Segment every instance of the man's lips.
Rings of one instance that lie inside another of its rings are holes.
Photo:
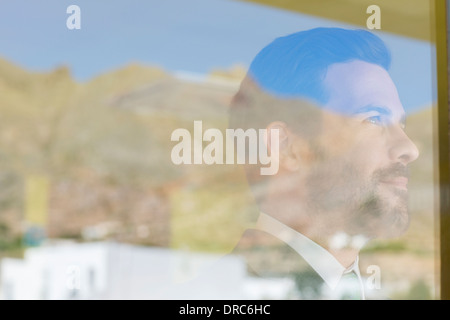
[[[396,177],[382,179],[381,182],[382,183],[390,185],[403,189],[407,190],[408,182],[409,179],[406,177],[402,176],[398,176]]]

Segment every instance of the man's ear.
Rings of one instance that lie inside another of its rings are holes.
[[[266,128],[267,132],[266,141],[267,148],[271,154],[272,159],[277,159],[279,163],[279,167],[289,171],[298,171],[304,162],[308,157],[308,153],[305,148],[306,144],[301,138],[290,130],[286,123],[279,121],[271,122]],[[276,135],[272,135],[270,131],[275,129],[278,130],[278,150],[276,148],[272,148],[274,142],[272,140]]]

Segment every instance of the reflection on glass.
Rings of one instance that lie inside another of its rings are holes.
[[[6,299],[436,299],[434,214],[435,128],[435,107],[432,71],[432,44],[378,30],[372,31],[292,12],[235,1],[199,1],[198,13],[179,1],[179,12],[165,4],[145,10],[129,7],[135,15],[123,15],[98,42],[98,50],[92,47],[93,35],[104,34],[104,26],[82,24],[81,30],[64,30],[73,44],[53,51],[58,34],[49,34],[41,41],[49,53],[31,58],[19,53],[37,35],[23,34],[20,45],[11,38],[7,49],[0,46],[0,101],[3,122],[0,131],[0,265],[0,297]],[[96,3],[80,1],[81,17],[88,11],[106,14]],[[93,50],[89,57],[72,56],[73,48]],[[220,18],[226,13],[247,16],[246,20]],[[4,9],[11,16],[18,12],[17,4]],[[153,19],[137,19],[146,11]],[[160,19],[175,14],[177,19]],[[19,32],[24,31],[5,18]],[[274,22],[269,29],[267,18]],[[51,71],[38,71],[53,66]]]

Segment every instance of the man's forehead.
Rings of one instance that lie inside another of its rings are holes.
[[[382,67],[378,65],[360,60],[353,60],[345,62],[335,63],[328,66],[327,71],[325,82],[330,81],[336,80],[336,78],[347,80],[358,79],[358,80],[365,79],[369,81],[381,77],[386,78],[390,78],[388,72]]]
[[[380,66],[362,61],[354,61],[330,65],[323,83],[329,97],[326,108],[345,114],[351,114],[364,108],[373,107],[388,110],[392,115],[402,117],[404,112],[396,87],[387,71]]]

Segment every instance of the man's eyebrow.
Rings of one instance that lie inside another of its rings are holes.
[[[377,112],[381,114],[390,116],[392,115],[392,111],[386,107],[369,105],[356,110],[356,111],[353,112],[353,114],[359,114],[373,112],[373,111]]]

